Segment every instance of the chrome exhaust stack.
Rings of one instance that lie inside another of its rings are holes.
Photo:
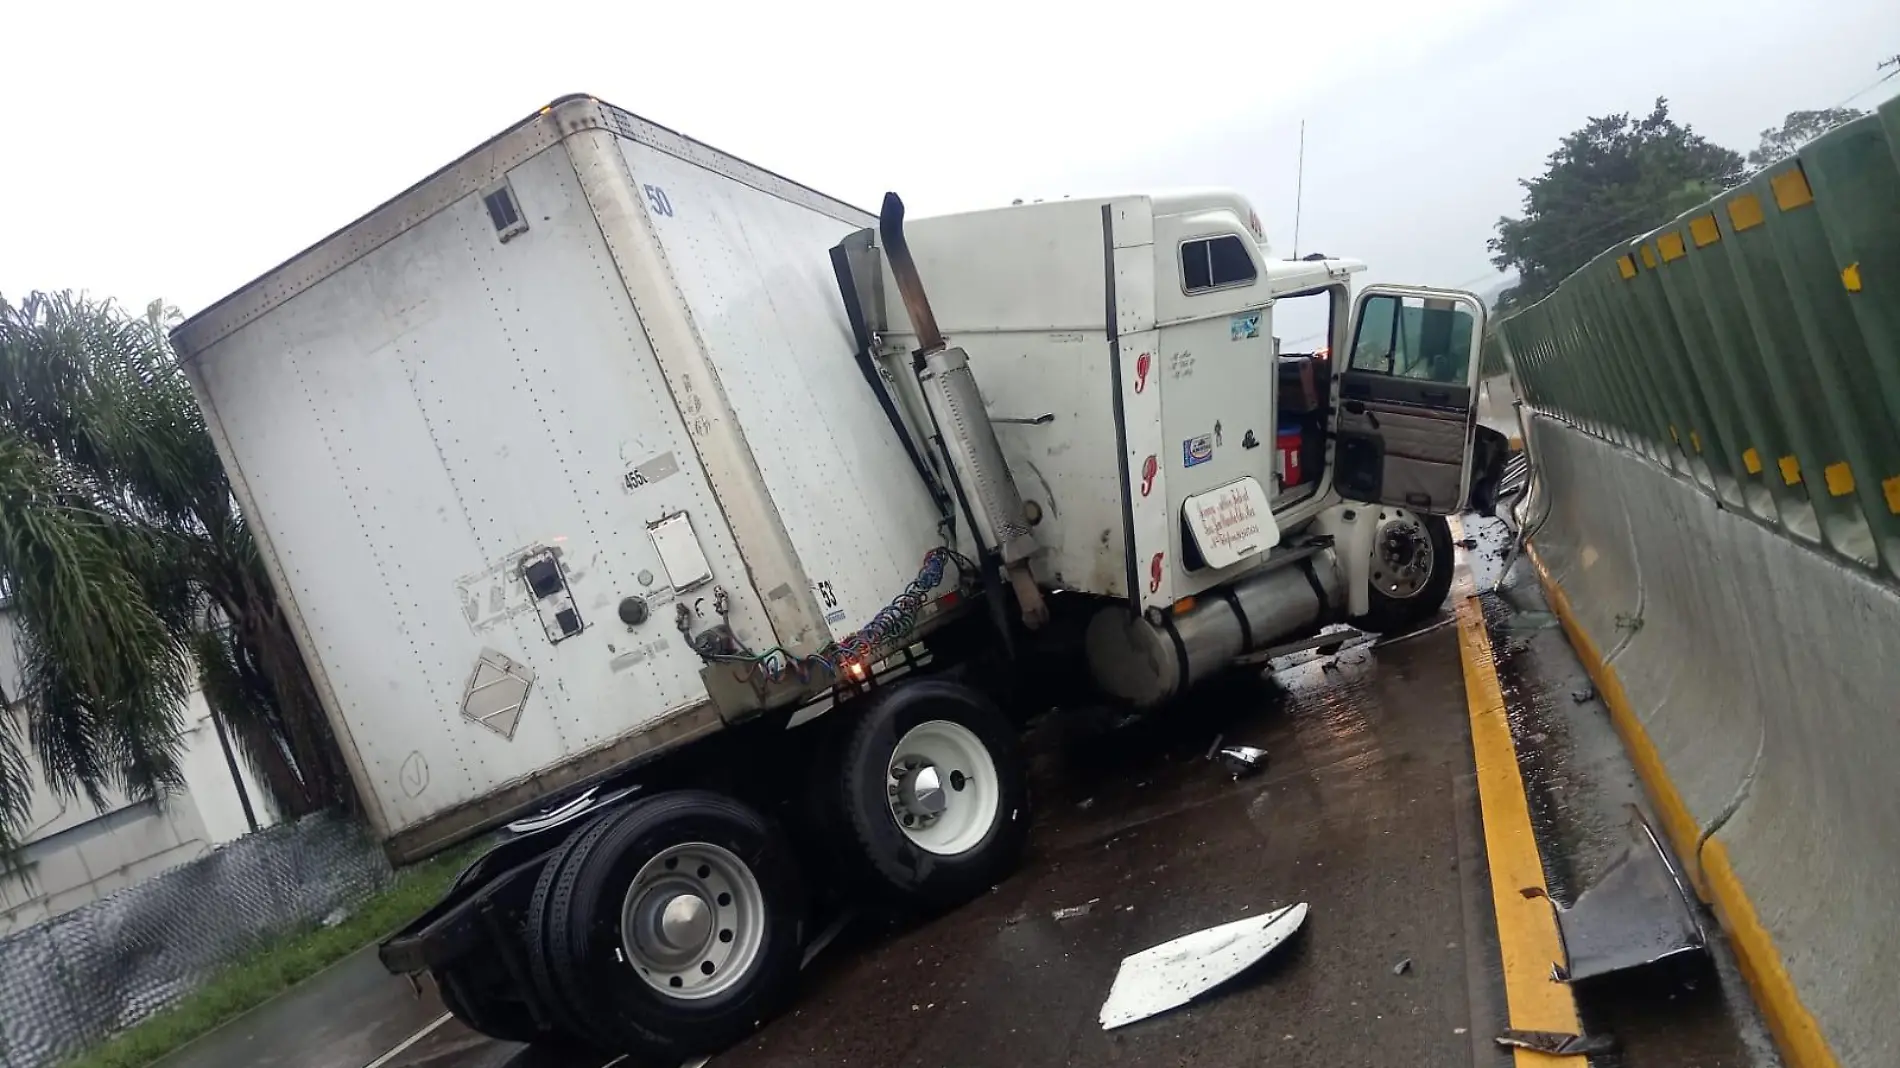
[[[948,346],[937,324],[903,231],[904,205],[895,193],[885,194],[878,226],[884,254],[920,344],[912,356],[912,365],[932,421],[936,445],[945,462],[959,502],[984,553],[999,558],[1016,594],[1024,624],[1033,629],[1047,621],[1048,609],[1027,564],[1036,547],[1020,493],[1011,474],[964,350]]]

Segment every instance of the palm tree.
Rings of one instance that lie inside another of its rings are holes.
[[[195,682],[283,814],[294,816],[354,799],[338,748],[198,408],[165,337],[177,313],[155,302],[143,317],[82,295],[34,293],[16,306],[0,297],[0,599],[8,599],[23,645],[23,692],[10,695],[24,715],[0,715],[0,857],[10,852],[30,801],[29,759],[35,756],[49,784],[63,795],[104,803],[109,790],[150,798],[181,785],[178,754],[184,702]]]

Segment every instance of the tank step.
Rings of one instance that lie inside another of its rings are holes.
[[[1351,627],[1347,627],[1298,641],[1270,647],[1236,657],[1232,662],[1237,667],[1260,665],[1272,660],[1338,643],[1342,647],[1362,644],[1375,640],[1377,636]]]

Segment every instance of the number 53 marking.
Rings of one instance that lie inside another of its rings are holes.
[[[669,217],[675,216],[674,210],[666,193],[663,188],[651,184],[642,186],[653,214]]]

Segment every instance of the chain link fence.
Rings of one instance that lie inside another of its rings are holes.
[[[227,964],[275,937],[316,924],[337,908],[355,905],[388,885],[394,874],[379,848],[358,826],[322,814],[255,833],[106,898],[0,939],[0,1068],[46,1068],[95,1044],[184,998]]]

